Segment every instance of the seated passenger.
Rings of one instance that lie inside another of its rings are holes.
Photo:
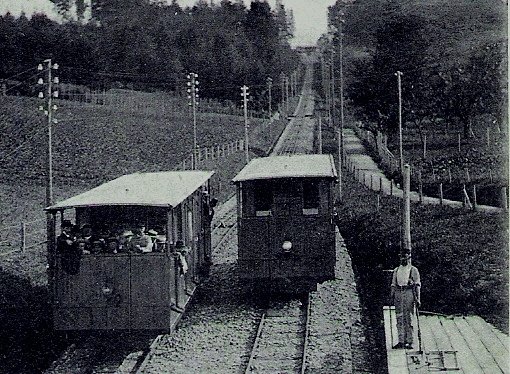
[[[130,239],[128,247],[131,252],[138,253],[144,253],[152,251],[151,241],[150,237],[144,233],[145,227],[143,224],[139,224],[133,231],[134,235]]]
[[[115,237],[110,237],[106,239],[106,245],[105,252],[108,253],[118,253],[119,245],[119,240]]]
[[[130,230],[126,230],[120,235],[119,240],[118,253],[125,253],[129,252],[129,243],[134,233]]]
[[[105,251],[105,247],[104,243],[100,240],[98,239],[94,239],[92,242],[91,253],[96,254],[102,253]]]
[[[74,244],[78,252],[82,254],[90,254],[90,252],[86,247],[86,243],[84,239],[78,238]]]
[[[81,228],[81,233],[80,237],[85,241],[86,246],[86,250],[90,253],[92,253],[92,243],[94,239],[92,235],[92,229],[90,225],[88,224],[84,224]]]
[[[156,240],[158,236],[158,232],[157,231],[153,229],[149,229],[146,234],[150,237],[151,241],[151,245],[150,243],[151,249],[151,251],[156,251]]]

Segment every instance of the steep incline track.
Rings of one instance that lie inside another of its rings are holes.
[[[314,108],[314,98],[312,88],[313,71],[310,65],[308,66],[305,74],[303,87],[298,105],[286,128],[278,140],[271,153],[273,155],[308,154],[315,153],[314,141],[315,133],[316,121],[313,116]]]

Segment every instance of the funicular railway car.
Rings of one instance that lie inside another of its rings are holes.
[[[315,290],[318,283],[334,278],[336,234],[334,219],[334,186],[337,181],[337,175],[332,155],[307,155],[273,156],[254,159],[247,164],[233,180],[237,187],[238,217],[238,264],[240,280],[247,292],[261,290],[288,293],[300,293]]]
[[[46,208],[49,217],[48,234],[49,287],[52,295],[54,328],[58,330],[154,330],[169,331],[175,326],[208,266],[211,258],[210,197],[212,171],[169,171],[126,175]],[[57,235],[58,219],[65,233]]]

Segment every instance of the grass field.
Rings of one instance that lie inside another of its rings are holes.
[[[473,186],[476,186],[476,195],[477,203],[496,206],[502,206],[501,189],[508,186],[508,132],[506,127],[498,126],[487,118],[482,117],[473,122],[471,138],[464,138],[460,126],[449,125],[444,123],[431,123],[426,125],[424,131],[420,134],[417,128],[409,126],[403,130],[403,152],[405,162],[411,164],[413,173],[412,178],[413,189],[417,190],[421,178],[424,193],[429,196],[439,196],[439,184],[443,183],[443,193],[445,198],[462,201],[462,189],[464,184],[469,195],[473,199]],[[398,140],[396,136],[388,146],[394,155],[398,156]]]

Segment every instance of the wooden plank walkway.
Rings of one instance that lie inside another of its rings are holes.
[[[421,347],[418,338],[418,321],[415,315],[413,319],[414,333],[414,350],[392,349],[392,346],[398,343],[398,337],[395,311],[393,306],[383,310],[389,374],[403,374],[426,373],[441,371],[442,373],[485,374],[510,374],[509,337],[477,316],[449,316],[420,314],[419,319],[421,338]]]

